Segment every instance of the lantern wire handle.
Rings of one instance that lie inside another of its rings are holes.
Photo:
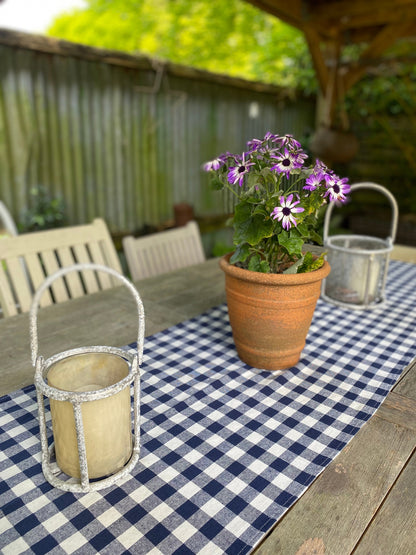
[[[392,211],[392,215],[390,231],[390,236],[392,243],[395,241],[398,219],[398,206],[395,197],[384,187],[378,184],[370,182],[362,182],[351,185],[351,192],[361,189],[370,189],[381,193],[389,200]],[[329,223],[333,208],[335,203],[330,202],[325,213],[323,232],[323,238],[324,242],[328,238],[329,232]]]
[[[42,469],[47,480],[54,486],[65,491],[81,493],[98,490],[111,485],[131,471],[139,459],[140,451],[140,369],[142,361],[144,337],[144,308],[139,294],[132,283],[122,275],[111,268],[98,264],[89,263],[73,265],[63,268],[46,279],[35,293],[30,311],[30,338],[32,362],[35,369],[35,382],[37,393],[42,455]],[[118,348],[101,346],[86,347],[78,348],[55,355],[47,360],[38,354],[38,336],[37,315],[41,297],[45,290],[56,280],[71,272],[84,270],[101,271],[109,274],[125,285],[129,289],[136,301],[138,316],[137,349],[134,354]],[[86,449],[83,418],[81,407],[82,403],[107,398],[128,387],[133,382],[134,396],[134,443],[130,459],[121,470],[102,479],[90,483]],[[66,357],[86,353],[106,353],[126,358],[130,363],[131,369],[128,375],[116,384],[96,391],[74,392],[57,389],[47,384],[44,379],[44,375],[53,363]],[[70,401],[73,407],[80,473],[80,482],[74,482],[61,480],[51,466],[51,460],[54,450],[54,443],[48,446],[45,406],[43,396],[60,401]]]
[[[30,326],[31,348],[31,355],[32,365],[36,367],[36,363],[38,356],[38,336],[37,317],[40,300],[44,292],[55,280],[60,278],[73,271],[82,271],[86,270],[101,271],[111,275],[115,278],[123,283],[130,291],[135,299],[138,312],[138,332],[137,339],[138,365],[141,366],[143,354],[144,332],[144,310],[141,298],[134,286],[129,280],[119,273],[111,268],[97,264],[90,263],[86,264],[77,264],[63,268],[50,276],[45,280],[36,292],[33,299],[30,311]]]
[[[384,240],[365,235],[336,235],[329,238],[329,227],[331,214],[335,203],[330,203],[325,213],[323,229],[323,240],[324,246],[328,251],[327,258],[333,268],[329,277],[322,281],[321,296],[324,300],[345,308],[360,309],[376,308],[384,302],[384,294],[390,255],[396,235],[398,219],[398,206],[395,198],[385,187],[371,182],[362,182],[351,185],[351,192],[361,189],[373,190],[382,194],[389,200],[391,207],[391,218],[390,235]]]

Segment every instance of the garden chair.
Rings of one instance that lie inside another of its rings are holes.
[[[110,267],[122,274],[120,262],[106,224],[102,219],[95,219],[91,224],[68,227],[22,234],[14,237],[6,237],[1,240],[0,259],[0,306],[4,316],[7,317],[29,311],[34,293],[47,277],[62,268],[78,263],[96,263]],[[78,297],[111,287],[117,284],[110,275],[89,271],[71,273],[55,281],[42,297],[40,306],[45,306]]]
[[[13,218],[4,203],[0,200],[0,230],[3,230],[9,235],[14,236],[18,235],[17,228]]]
[[[198,225],[194,220],[184,226],[161,232],[137,238],[130,236],[125,237],[122,242],[129,271],[133,280],[143,279],[172,271],[176,269],[204,262],[206,258],[203,249]]]

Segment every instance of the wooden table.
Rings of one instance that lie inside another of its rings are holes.
[[[340,454],[315,481],[300,499],[277,524],[255,551],[258,555],[357,554],[414,555],[416,543],[416,508],[414,500],[416,489],[416,361],[403,372],[400,379],[381,407]],[[135,341],[137,322],[134,305],[128,291],[121,286],[76,300],[42,309],[39,314],[39,353],[46,356],[77,346],[98,344],[120,346]],[[200,265],[135,283],[144,303],[146,318],[146,336],[196,315],[225,301],[224,278],[216,259]],[[1,355],[0,394],[8,393],[34,382],[30,358],[28,314],[0,320],[0,349]]]

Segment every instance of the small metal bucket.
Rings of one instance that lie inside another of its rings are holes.
[[[360,235],[342,235],[328,236],[329,223],[333,208],[333,203],[329,205],[325,214],[323,235],[324,246],[327,251],[327,259],[331,267],[331,274],[322,282],[321,298],[336,305],[353,309],[368,309],[377,307],[385,301],[384,292],[390,254],[392,250],[397,228],[398,210],[396,200],[390,192],[380,185],[368,182],[351,185],[351,192],[361,189],[369,189],[382,193],[390,201],[392,212],[390,235],[385,240],[375,237]]]
[[[32,363],[35,368],[35,383],[37,394],[42,455],[42,469],[46,479],[54,486],[65,491],[78,492],[96,491],[113,484],[131,471],[139,459],[140,449],[140,367],[142,360],[144,333],[144,310],[139,294],[130,281],[113,269],[95,264],[77,264],[60,270],[45,280],[34,296],[30,313],[31,349]],[[37,314],[42,293],[56,280],[72,271],[94,270],[107,273],[123,283],[131,292],[136,302],[138,314],[137,352],[131,353],[117,347],[91,346],[72,349],[52,356],[46,360],[38,354]],[[49,398],[54,442],[49,446],[44,397]],[[134,397],[133,403],[134,425],[132,434],[131,401],[130,388],[133,383]]]

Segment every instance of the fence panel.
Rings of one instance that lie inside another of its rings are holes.
[[[157,226],[173,218],[173,204],[189,202],[198,216],[217,215],[232,211],[232,200],[225,195],[223,199],[209,189],[207,176],[201,171],[202,163],[227,150],[241,152],[250,138],[263,136],[266,131],[293,134],[301,138],[313,129],[315,105],[313,99],[293,98],[279,88],[235,79],[170,64],[161,64],[147,58],[100,50],[37,36],[0,30],[0,195],[18,222],[27,209],[30,188],[41,185],[65,200],[67,224],[81,224],[103,216],[113,233],[135,232],[146,225]]]

